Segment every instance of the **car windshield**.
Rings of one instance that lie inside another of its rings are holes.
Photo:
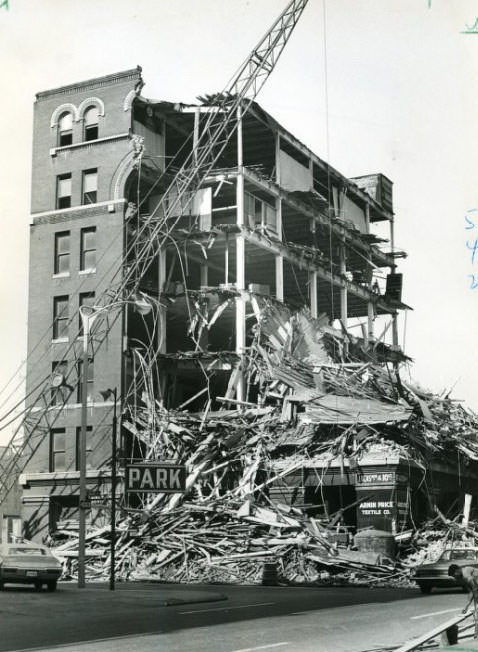
[[[477,559],[477,551],[472,549],[456,549],[452,550],[445,550],[440,559],[445,560],[470,559]]]
[[[44,549],[31,547],[27,548],[23,547],[8,547],[8,555],[46,555],[46,551]]]

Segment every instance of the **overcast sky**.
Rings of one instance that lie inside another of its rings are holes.
[[[400,321],[400,341],[414,361],[413,378],[438,393],[455,385],[453,394],[478,411],[478,358],[476,351],[478,316],[478,250],[473,265],[471,248],[478,233],[478,212],[468,214],[475,221],[465,222],[465,214],[478,206],[478,34],[462,34],[478,17],[478,2],[469,0],[310,0],[273,74],[257,99],[290,132],[347,176],[384,172],[394,183],[394,204],[396,216],[396,245],[408,252],[409,258],[399,264],[404,274],[403,300],[415,309]],[[0,2],[1,109],[0,136],[0,252],[1,341],[0,390],[12,377],[19,382],[18,369],[26,356],[27,277],[30,200],[32,109],[35,92],[141,65],[146,84],[142,94],[154,99],[194,101],[197,95],[219,91],[288,2],[278,0],[10,0],[8,9]],[[9,392],[3,391],[0,397],[1,404]],[[475,272],[476,290],[470,287]]]

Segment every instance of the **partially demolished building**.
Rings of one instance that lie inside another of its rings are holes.
[[[276,534],[271,550],[288,529],[307,522],[307,536],[324,539],[324,526],[340,524],[351,532],[370,526],[396,534],[424,518],[434,504],[445,510],[472,486],[478,450],[475,418],[451,401],[427,395],[400,378],[400,366],[408,360],[398,345],[397,312],[403,309],[397,259],[405,254],[395,249],[392,183],[381,173],[349,180],[307,148],[253,101],[208,177],[179,204],[167,234],[137,271],[139,287],[155,308],[144,317],[129,303],[101,315],[92,334],[88,384],[88,454],[89,524],[106,524],[111,474],[111,403],[102,401],[100,391],[118,387],[122,410],[120,468],[129,460],[171,460],[187,464],[188,495],[130,498],[126,519],[143,537],[177,532],[183,543],[155,553],[154,562],[159,568],[182,555],[195,517],[202,519],[197,536],[212,528],[202,559],[250,549],[251,527],[266,523]],[[197,143],[203,118],[218,108],[218,96],[206,96],[193,106],[143,98],[140,68],[40,93],[35,104],[27,394],[46,376],[59,379],[44,400],[47,411],[56,417],[47,437],[42,437],[22,476],[25,533],[36,540],[74,526],[78,507],[78,448],[81,396],[81,306],[96,306],[121,280],[118,264],[130,274],[148,237],[143,226],[161,219],[164,202],[175,203],[169,182]],[[387,240],[373,234],[377,222],[390,226]],[[392,339],[388,345],[376,325],[381,318]],[[119,548],[126,546],[126,524]],[[39,333],[47,333],[42,345],[37,344]],[[213,529],[218,518],[223,535]]]

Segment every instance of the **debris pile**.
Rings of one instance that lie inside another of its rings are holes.
[[[271,299],[248,293],[247,297],[254,321],[245,355],[213,353],[200,347],[202,329],[211,329],[218,317],[232,306],[237,291],[217,288],[191,293],[188,300],[192,311],[190,332],[197,350],[182,357],[196,363],[204,371],[205,387],[196,395],[204,397],[204,408],[194,413],[183,409],[166,409],[150,389],[153,383],[144,381],[141,407],[129,407],[122,421],[143,461],[167,460],[187,466],[186,494],[138,494],[138,503],[125,506],[117,526],[116,573],[122,579],[147,575],[166,581],[260,582],[264,563],[276,563],[280,581],[298,583],[309,582],[406,583],[410,576],[409,567],[423,557],[410,555],[406,563],[364,555],[352,549],[352,538],[339,523],[343,510],[319,515],[306,505],[287,503],[277,498],[281,490],[291,491],[285,477],[304,468],[321,469],[334,459],[356,467],[364,454],[375,449],[394,451],[425,468],[430,455],[460,452],[467,459],[478,460],[478,418],[450,399],[429,394],[401,380],[397,367],[382,362],[386,345],[366,347],[349,333],[332,330],[324,316],[315,321],[305,309],[295,313]],[[109,566],[110,529],[107,525],[87,533],[87,572],[92,577],[106,577]],[[65,574],[75,574],[77,543],[76,529],[61,528],[55,534],[55,552],[65,558]],[[218,362],[232,369],[224,396],[213,396],[208,385]],[[416,533],[407,544],[415,553],[433,535]],[[243,378],[246,389],[244,400],[235,399],[239,378]],[[217,298],[209,304],[201,299],[212,294]],[[141,364],[148,374],[148,360],[144,359]]]
[[[452,520],[445,517],[438,509],[437,516],[429,520],[413,533],[407,545],[403,547],[401,562],[403,566],[413,568],[422,563],[432,563],[438,560],[444,551],[455,548],[472,548],[478,550],[478,521],[473,521],[465,525],[461,521],[461,513]]]

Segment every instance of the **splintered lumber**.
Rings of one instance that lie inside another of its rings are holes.
[[[343,514],[347,515],[361,501],[354,501],[329,515],[320,492],[332,461],[342,472],[357,470],[362,455],[379,453],[384,456],[398,455],[426,471],[431,455],[478,460],[478,417],[447,397],[443,398],[401,381],[397,370],[392,374],[387,365],[389,350],[383,342],[373,348],[346,331],[335,331],[323,319],[315,320],[307,310],[295,312],[271,298],[244,292],[244,298],[253,307],[248,316],[248,344],[239,358],[234,352],[201,350],[198,337],[202,328],[214,329],[238,292],[222,288],[208,288],[190,293],[192,350],[159,356],[177,367],[182,361],[201,370],[201,380],[182,397],[178,409],[167,409],[154,393],[157,358],[140,360],[143,377],[135,404],[125,401],[122,419],[131,449],[140,453],[143,462],[167,461],[186,466],[186,492],[174,494],[139,494],[134,507],[118,504],[115,542],[111,541],[108,506],[87,532],[88,552],[86,567],[90,578],[107,578],[111,543],[115,543],[117,579],[126,580],[136,573],[170,581],[260,581],[264,561],[277,560],[284,582],[409,584],[410,570],[456,538],[476,545],[478,530],[473,521],[465,525],[440,514],[417,531],[409,529],[396,535],[396,541],[406,548],[394,565],[367,562],[375,561],[346,548],[346,537],[339,544],[332,535]],[[62,557],[66,575],[76,574],[79,525],[72,519],[62,520],[53,536],[56,554]],[[313,502],[302,505],[306,475],[314,480],[318,490]],[[203,409],[190,413],[189,407],[203,402]],[[312,255],[304,247],[300,255]]]
[[[408,642],[399,648],[396,649],[395,652],[410,652],[430,640],[434,638],[454,625],[456,625],[473,615],[473,610],[467,610],[464,614],[462,613],[437,626],[420,636]]]

